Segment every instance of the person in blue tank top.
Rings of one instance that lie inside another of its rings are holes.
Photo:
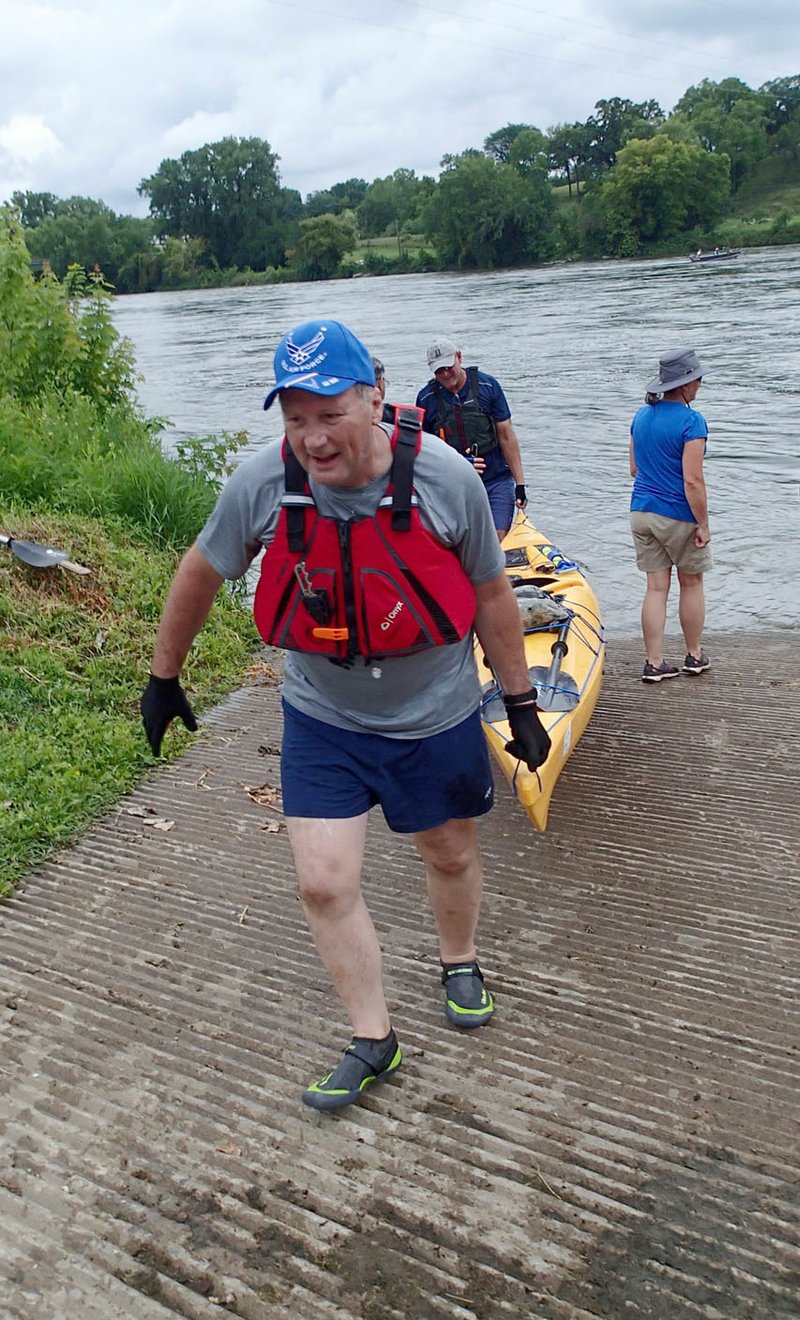
[[[703,468],[708,430],[705,418],[692,407],[701,384],[702,368],[694,350],[681,348],[668,351],[659,360],[659,375],[647,384],[644,406],[637,411],[631,424],[630,469],[634,481],[630,506],[630,520],[638,568],[648,576],[641,616],[645,653],[642,681],[656,682],[679,675],[680,668],[664,659],[663,650],[667,605],[673,565],[677,571],[680,592],[679,619],[687,648],[682,671],[695,676],[711,668],[701,643],[705,614],[703,574],[711,568],[708,504]]]
[[[438,436],[472,462],[486,489],[498,538],[502,540],[510,528],[517,508],[524,509],[527,499],[519,444],[511,422],[511,412],[502,388],[495,378],[475,367],[463,368],[461,352],[452,340],[441,338],[434,341],[427,350],[427,362],[433,376],[417,395],[416,403],[425,413],[424,430]]]

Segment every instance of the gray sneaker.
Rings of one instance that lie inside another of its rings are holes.
[[[337,1109],[357,1101],[371,1084],[388,1076],[400,1065],[403,1056],[393,1030],[385,1042],[381,1042],[355,1037],[347,1048],[339,1065],[323,1077],[320,1081],[309,1086],[301,1095],[303,1103],[318,1110],[329,1111]]]
[[[657,667],[646,661],[642,673],[642,681],[655,683],[670,678],[678,676],[680,672],[679,668],[676,666],[664,661]]]
[[[710,669],[710,662],[702,647],[699,658],[689,653],[685,656],[683,667],[683,672],[689,674],[700,674]]]
[[[485,1025],[491,1018],[494,1012],[493,997],[485,987],[483,975],[477,961],[464,964],[442,964],[442,983],[445,988],[445,1015],[450,1022],[461,1028],[470,1029]]]

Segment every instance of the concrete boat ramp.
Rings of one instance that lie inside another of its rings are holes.
[[[480,952],[499,1005],[492,1025],[465,1037],[443,1020],[433,932],[414,849],[372,820],[365,884],[385,950],[385,978],[406,1061],[395,1078],[335,1117],[302,1107],[299,1090],[335,1060],[349,1035],[305,933],[275,792],[278,782],[279,698],[269,670],[210,714],[191,750],[119,803],[79,844],[37,871],[0,910],[2,969],[0,1004],[0,1314],[4,1320],[207,1320],[225,1313],[251,1320],[598,1320],[788,1320],[800,1316],[798,813],[800,674],[796,634],[711,638],[712,673],[648,687],[640,683],[640,644],[612,644],[600,706],[556,790],[548,833],[537,837],[503,785],[482,831],[488,882]]]

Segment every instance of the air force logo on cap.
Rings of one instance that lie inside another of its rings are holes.
[[[283,338],[274,355],[275,385],[266,398],[263,408],[268,409],[282,390],[295,387],[318,395],[335,396],[359,383],[375,385],[375,376],[371,356],[361,341],[341,322],[329,320],[313,321],[297,326]]]
[[[303,369],[319,347],[323,344],[325,336],[325,327],[323,327],[311,339],[304,343],[296,344],[290,334],[286,341],[286,353],[292,364],[298,369]]]

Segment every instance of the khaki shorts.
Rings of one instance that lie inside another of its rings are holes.
[[[697,524],[677,520],[652,512],[632,511],[630,517],[637,567],[644,573],[654,572],[675,567],[688,573],[699,574],[706,572],[712,567],[712,556],[709,546],[698,548],[694,545]]]

